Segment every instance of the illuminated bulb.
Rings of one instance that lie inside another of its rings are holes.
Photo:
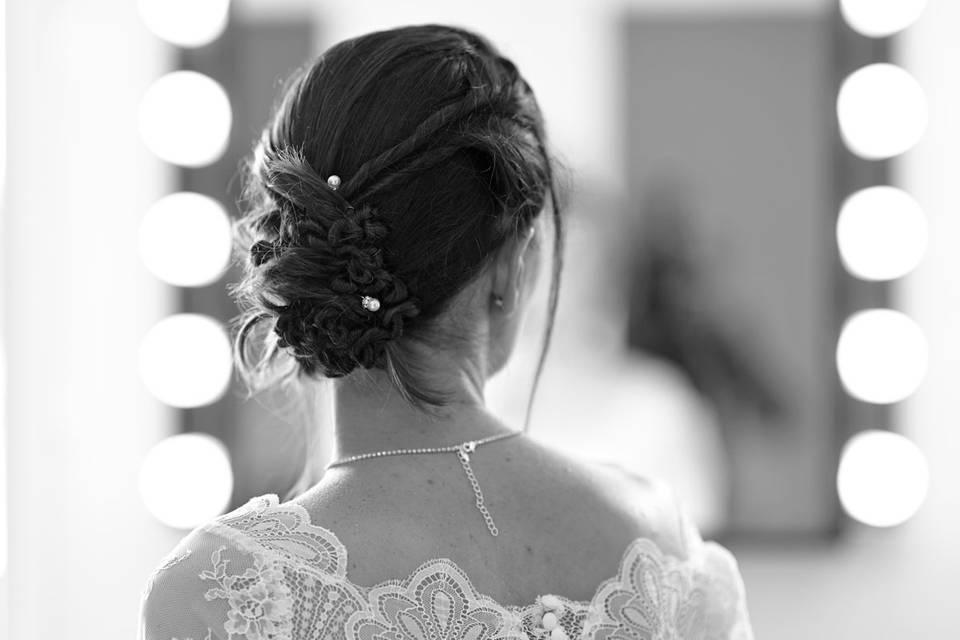
[[[233,488],[233,477],[228,450],[219,440],[209,435],[200,433],[189,433],[169,437],[154,445],[143,461],[139,475],[139,489],[144,505],[157,520],[171,527],[182,529],[191,529],[223,513],[229,504]]]
[[[175,286],[192,287],[207,285],[217,280],[229,265],[232,245],[231,226],[228,214],[216,200],[201,194],[189,192],[178,192],[163,197],[150,207],[141,221],[139,239],[140,252],[144,263],[150,271],[160,279]]]
[[[926,0],[841,0],[840,7],[842,15],[851,28],[868,37],[886,37],[902,30],[914,23],[922,13],[926,4]]]
[[[854,435],[843,448],[837,474],[837,488],[840,501],[845,511],[856,520],[875,527],[889,527],[903,523],[917,512],[925,500],[929,484],[929,472],[925,457],[916,445],[902,435],[886,431],[868,430]]]
[[[927,125],[928,117],[925,93],[913,76],[900,67],[887,63],[876,63],[861,68],[849,75],[842,84],[837,97],[837,112],[841,134],[845,144],[852,152],[866,159],[881,159],[896,156],[908,150],[919,141]]]
[[[903,190],[890,186],[874,186],[859,191],[848,197],[841,208],[836,229],[838,246],[844,265],[851,274],[866,280],[888,280],[902,277],[915,268],[922,258],[927,246],[927,222],[922,209],[915,199]]]
[[[147,89],[140,103],[139,124],[141,136],[146,146],[160,158],[170,163],[188,167],[201,167],[216,161],[226,149],[232,124],[232,113],[229,99],[223,88],[209,76],[191,71],[175,71],[159,78]]]
[[[928,350],[925,337],[919,326],[905,314],[891,309],[868,309],[854,314],[848,318],[841,331],[837,345],[836,356],[837,367],[842,384],[850,395],[866,402],[881,404],[898,402],[910,396],[920,385],[926,373],[928,361]]]
[[[169,405],[183,408],[207,405],[219,399],[227,389],[232,371],[232,357],[230,341],[222,325],[211,317],[199,314],[181,313],[164,318],[148,331],[141,344],[139,356],[140,373],[146,387],[156,398]]]
[[[142,21],[156,36],[173,44],[183,47],[197,47],[207,44],[220,36],[226,27],[230,0],[138,0],[139,10]]]

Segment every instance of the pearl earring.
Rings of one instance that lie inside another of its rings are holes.
[[[493,294],[492,298],[493,304],[497,307],[502,309],[504,305],[503,297],[498,294]]]

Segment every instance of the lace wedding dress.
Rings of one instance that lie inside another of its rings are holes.
[[[542,640],[647,640],[696,639],[753,640],[742,583],[735,558],[723,546],[705,541],[687,520],[687,555],[683,560],[665,552],[649,538],[634,539],[623,553],[618,573],[599,585],[590,601],[576,601],[545,593],[526,606],[504,606],[476,590],[467,575],[448,558],[426,560],[409,576],[368,587],[352,584],[347,575],[347,550],[333,532],[311,521],[306,509],[295,503],[280,503],[277,495],[267,493],[189,533],[156,569],[148,581],[141,601],[139,640]]]

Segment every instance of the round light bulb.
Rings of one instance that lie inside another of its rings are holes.
[[[222,206],[214,199],[198,193],[188,192],[177,192],[163,197],[152,205],[145,214],[140,225],[139,244],[142,259],[147,268],[160,279],[172,285],[183,287],[195,287],[207,285],[217,280],[229,265],[232,246],[231,224],[228,215]]]
[[[841,14],[851,28],[863,35],[876,38],[889,36],[910,26],[919,18],[926,6],[926,0],[840,0]]]
[[[849,317],[841,330],[836,349],[836,359],[839,376],[844,387],[850,395],[866,402],[885,404],[901,401],[914,393],[924,379],[928,363],[928,347],[923,331],[911,318],[901,312],[890,309],[868,309],[856,313]]]
[[[227,24],[230,0],[139,0],[138,5],[141,20],[156,36],[175,45],[183,47],[198,47],[210,43],[222,34]]]
[[[865,280],[881,281],[902,277],[914,269],[922,259],[927,246],[927,223],[923,210],[915,199],[903,190],[890,186],[875,186],[860,190],[848,197],[843,204],[838,217],[836,230],[838,246],[843,263],[850,274]]]
[[[141,136],[147,148],[166,162],[187,167],[200,167],[208,165],[217,160],[226,149],[232,125],[232,113],[229,99],[223,88],[209,76],[193,71],[174,71],[159,78],[147,89],[140,103],[139,116],[139,125]]]
[[[233,488],[233,477],[228,449],[217,439],[204,433],[189,433],[169,437],[154,445],[143,460],[139,475],[139,489],[143,503],[155,518],[168,526],[180,529],[192,529],[223,513],[229,504]]]
[[[889,527],[903,523],[917,512],[925,500],[929,485],[929,473],[926,459],[918,447],[904,436],[887,431],[869,430],[855,434],[843,448],[837,474],[837,487],[839,499],[845,511],[856,520],[875,527]]]
[[[925,93],[913,76],[901,67],[887,63],[876,63],[860,68],[849,75],[841,85],[837,99],[837,112],[841,136],[846,146],[858,156],[871,160],[889,158],[903,153],[911,148],[918,142],[927,126],[928,114]]]
[[[232,371],[232,353],[230,341],[222,324],[209,316],[190,313],[182,313],[166,317],[153,326],[144,337],[140,347],[139,359],[140,373],[146,387],[159,400],[171,406],[185,408],[207,405],[219,399],[228,388]]]

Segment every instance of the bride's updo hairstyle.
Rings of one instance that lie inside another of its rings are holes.
[[[563,234],[551,160],[546,150],[543,120],[533,93],[514,65],[478,34],[448,26],[426,25],[375,32],[337,44],[290,78],[244,170],[243,214],[233,227],[244,278],[228,287],[242,312],[235,320],[235,355],[240,373],[252,392],[299,376],[338,378],[360,368],[385,370],[404,397],[421,407],[445,404],[443,392],[429,387],[425,365],[418,363],[416,343],[441,346],[458,337],[435,322],[457,293],[481,273],[505,242],[529,232],[551,196],[555,244],[547,328],[536,376],[542,368],[556,306]],[[262,347],[254,358],[248,352],[252,336],[258,336]],[[293,365],[278,372],[275,365],[286,353]]]

